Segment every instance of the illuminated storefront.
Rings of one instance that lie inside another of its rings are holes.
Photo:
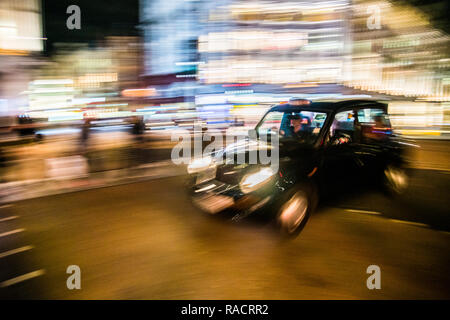
[[[427,17],[421,12],[413,7],[384,1],[354,1],[352,18],[353,44],[351,76],[345,84],[350,87],[357,89],[385,94],[406,100],[389,103],[389,108],[394,126],[406,134],[413,134],[410,128],[421,128],[414,133],[437,135],[448,130],[449,123],[448,118],[449,110],[450,92],[448,68],[450,64],[447,50],[450,39],[445,33],[432,27]],[[370,8],[378,8],[379,27],[375,28],[368,28],[368,22]]]
[[[0,3],[0,54],[26,54],[30,52],[43,50],[43,42],[40,0],[19,1],[13,0],[2,0]]]
[[[199,50],[203,63],[199,67],[199,79],[206,83],[248,82],[255,83],[280,84],[305,82],[336,83],[343,81],[346,71],[345,64],[350,48],[349,32],[346,18],[349,13],[349,1],[323,1],[293,2],[286,1],[271,2],[259,1],[248,3],[244,1],[236,1],[232,4],[212,12],[209,17],[212,26],[229,21],[229,29],[217,32],[207,32],[199,37]]]
[[[0,3],[0,109],[0,117],[6,117],[11,116],[17,113],[18,109],[26,103],[26,98],[19,93],[27,89],[28,83],[31,79],[31,68],[38,66],[41,62],[35,55],[43,50],[43,44],[44,40],[42,32],[42,25],[41,4],[40,0],[19,1],[11,0],[2,0]]]

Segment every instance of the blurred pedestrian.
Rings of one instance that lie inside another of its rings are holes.
[[[132,126],[132,133],[138,135],[140,135],[144,133],[145,129],[145,123],[143,119],[143,117],[137,116],[133,116],[131,120]]]
[[[81,139],[80,143],[82,148],[82,152],[83,152],[87,149],[88,145],[88,141],[90,132],[90,128],[91,124],[90,125],[91,120],[89,119],[85,119],[85,120],[82,127],[81,134]]]

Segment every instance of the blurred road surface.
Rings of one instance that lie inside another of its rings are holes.
[[[281,239],[270,223],[257,217],[235,224],[216,217],[207,215],[194,208],[183,189],[184,176],[71,193],[19,202],[0,208],[0,297],[76,299],[360,299],[412,299],[450,298],[450,258],[449,254],[450,234],[449,204],[448,194],[450,179],[448,171],[418,170],[413,172],[412,185],[406,196],[395,201],[374,190],[339,195],[338,200],[327,200],[312,217],[298,238],[288,241]],[[81,290],[68,290],[66,286],[66,270],[69,265],[78,265],[81,269]],[[381,269],[381,290],[368,290],[366,285],[368,265],[378,265]]]

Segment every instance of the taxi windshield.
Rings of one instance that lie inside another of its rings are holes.
[[[276,135],[281,139],[292,139],[303,143],[314,144],[316,141],[323,127],[328,113],[303,110],[297,110],[295,111],[272,111],[266,114],[259,124],[256,129],[258,136],[267,135]]]

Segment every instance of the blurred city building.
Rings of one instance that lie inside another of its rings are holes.
[[[407,101],[395,101],[390,103],[391,120],[396,128],[402,128],[406,134],[409,128],[436,129],[425,131],[431,134],[438,134],[439,130],[448,131],[450,120],[450,98],[449,73],[450,59],[448,49],[450,39],[448,35],[432,26],[428,17],[417,9],[408,5],[385,1],[355,1],[352,8],[352,34],[353,42],[351,76],[345,84],[356,89],[382,93],[391,96],[403,98]],[[371,8],[374,13],[379,14],[379,26],[375,28],[368,28],[367,12]]]
[[[131,1],[124,7],[116,4],[103,8],[91,2],[82,0],[75,3],[82,8],[82,24],[80,30],[69,30],[66,26],[67,15],[66,10],[72,1],[44,1],[40,7],[41,1],[27,1],[18,1],[13,5],[12,1],[6,7],[12,10],[23,10],[24,6],[33,14],[39,13],[40,21],[18,13],[13,15],[25,20],[19,23],[22,29],[42,33],[43,28],[48,37],[40,38],[40,66],[29,69],[29,75],[20,86],[2,80],[1,85],[12,86],[16,91],[11,95],[21,102],[9,109],[12,115],[19,115],[18,123],[31,122],[27,125],[39,128],[62,124],[67,125],[77,124],[80,120],[94,118],[121,118],[131,116],[130,105],[122,98],[121,91],[139,86],[142,63],[142,40],[137,35],[137,22],[138,1]],[[11,62],[6,61],[5,66],[12,68],[11,75],[24,77]],[[32,41],[26,45],[37,47],[36,43]],[[120,12],[122,8],[126,8],[126,15]],[[117,15],[120,19],[110,22]],[[28,41],[35,38],[27,37]],[[33,22],[32,26],[26,24]]]
[[[228,30],[204,33],[199,40],[199,51],[205,63],[201,65],[198,78],[206,83],[222,82],[227,83],[241,82],[275,84],[319,82],[324,83],[340,83],[345,76],[345,59],[350,52],[349,23],[349,3],[345,1],[318,1],[304,2],[276,1],[260,1],[254,2],[236,1],[225,8],[221,8],[210,14],[209,20],[212,25],[228,21],[232,27]]]
[[[149,83],[165,84],[190,78],[195,77],[198,61],[199,63],[198,48],[198,39],[210,26],[208,19],[208,15],[210,10],[218,6],[219,2],[214,1],[194,0],[176,0],[172,1],[156,0],[142,0],[140,8],[140,23],[145,46],[144,75]],[[225,4],[229,1],[222,1]]]
[[[1,121],[0,126],[3,127],[11,124],[11,120],[10,116],[15,114],[18,107],[26,104],[26,99],[20,93],[27,88],[28,82],[32,80],[33,72],[42,62],[38,54],[43,50],[43,40],[44,42],[42,27],[42,12],[40,0],[19,1],[15,0],[2,0],[0,3],[0,115]]]
[[[363,0],[351,1],[340,0],[291,1],[175,1],[167,2],[142,0],[141,5],[141,22],[144,31],[145,51],[145,75],[154,80],[149,82],[178,88],[177,93],[184,96],[197,95],[196,103],[209,102],[200,106],[202,110],[212,104],[215,111],[223,115],[235,114],[245,117],[264,107],[261,103],[278,102],[286,97],[261,97],[256,93],[291,94],[306,94],[312,97],[318,94],[363,94],[389,100],[393,123],[397,128],[406,129],[417,127],[440,131],[448,131],[449,109],[449,68],[448,35],[431,25],[429,17],[406,2],[372,1]],[[173,84],[186,77],[192,81],[188,84]],[[207,98],[202,94],[217,94]],[[195,88],[191,92],[186,87]]]

